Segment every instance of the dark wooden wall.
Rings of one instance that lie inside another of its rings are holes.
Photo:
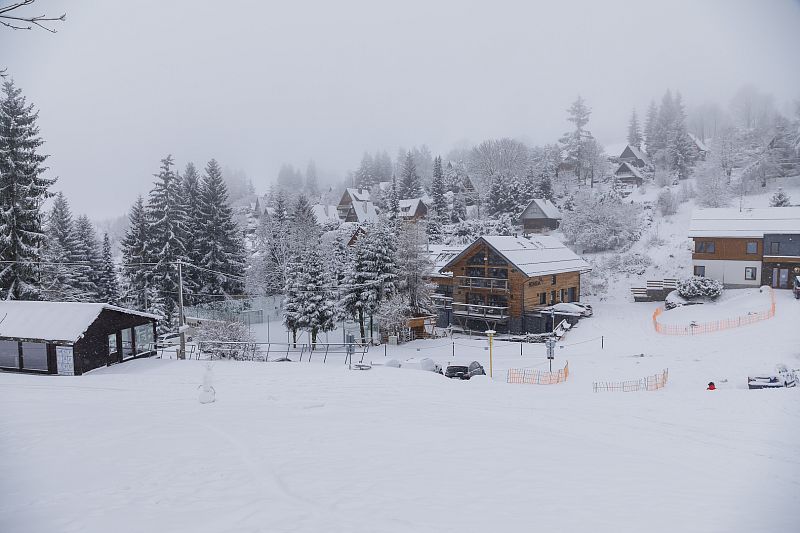
[[[95,368],[122,361],[122,341],[121,330],[145,324],[152,324],[155,332],[155,321],[150,318],[128,314],[108,309],[104,309],[88,329],[82,338],[74,344],[74,358],[75,374],[79,375]],[[108,353],[108,336],[113,333],[117,335],[118,356],[110,360]]]

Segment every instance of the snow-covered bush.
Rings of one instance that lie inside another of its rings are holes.
[[[601,297],[607,294],[609,286],[609,279],[608,270],[605,264],[600,264],[590,261],[592,264],[592,271],[581,278],[581,296],[592,296]]]
[[[684,181],[681,185],[678,194],[678,198],[680,203],[688,201],[696,196],[696,192],[694,186],[689,182]]]
[[[791,198],[784,192],[782,188],[779,188],[770,200],[770,207],[787,207],[791,206]]]
[[[381,329],[385,331],[388,336],[395,335],[400,336],[402,331],[407,325],[408,317],[411,316],[411,308],[408,297],[404,294],[397,293],[382,302],[378,308],[376,315],[380,322]]]
[[[448,245],[463,245],[470,244],[479,237],[483,235],[496,235],[509,236],[514,235],[515,231],[513,221],[509,215],[504,215],[494,219],[473,219],[467,220],[454,224],[445,226],[443,231],[444,237],[444,243]]]
[[[583,194],[577,197],[572,211],[564,211],[561,229],[568,241],[587,251],[598,251],[617,248],[625,244],[629,244],[639,238],[642,228],[642,210],[640,205],[632,203],[625,203],[619,196],[612,193],[608,193],[598,196]]]
[[[704,277],[692,276],[692,277],[679,281],[677,290],[679,295],[686,299],[703,298],[715,299],[721,294],[723,287],[722,283],[713,279]]]
[[[200,341],[203,352],[219,357],[238,359],[248,358],[252,356],[254,347],[253,342],[248,326],[240,322],[232,322],[212,320],[202,321],[198,329],[196,338]],[[240,344],[227,344],[225,343],[242,343]]]
[[[653,263],[649,256],[639,253],[629,253],[625,254],[615,254],[609,257],[605,265],[613,271],[627,274],[640,275],[644,274],[647,268]]]
[[[730,180],[723,170],[711,161],[704,161],[696,170],[697,180],[697,187],[696,192],[699,205],[712,208],[725,207],[730,203],[732,193],[730,185]]]
[[[678,198],[669,188],[664,188],[659,193],[656,203],[658,209],[662,216],[672,215],[676,213],[679,205]]]

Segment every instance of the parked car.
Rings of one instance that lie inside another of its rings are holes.
[[[774,372],[767,373],[748,377],[748,389],[779,388],[797,386],[798,379],[794,371],[788,368],[784,365],[777,365]]]
[[[590,317],[593,315],[593,311],[592,306],[586,303],[580,302],[572,302],[565,305],[575,306],[583,310],[582,316],[586,317]],[[555,305],[561,305],[560,303]]]
[[[796,299],[800,299],[800,276],[795,276],[793,284],[793,292]]]
[[[180,333],[168,333],[162,335],[157,338],[156,344],[156,348],[163,348],[167,347],[174,346],[180,343]]]
[[[445,372],[445,376],[452,379],[458,379],[467,380],[476,375],[486,375],[485,370],[479,362],[473,361],[467,365],[461,364],[449,365]]]

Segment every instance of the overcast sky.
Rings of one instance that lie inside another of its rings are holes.
[[[189,160],[201,166],[212,156],[228,167],[244,170],[260,190],[265,191],[283,161],[303,166],[313,157],[322,172],[338,176],[357,165],[364,150],[387,149],[393,158],[399,146],[429,144],[435,155],[457,144],[510,135],[537,144],[553,141],[568,128],[564,110],[579,92],[594,110],[590,128],[603,144],[622,142],[632,106],[642,113],[651,98],[660,98],[666,88],[681,91],[688,106],[710,100],[726,103],[739,86],[749,81],[775,96],[778,105],[800,96],[800,3],[788,0],[721,1],[451,2],[358,2],[120,1],[70,2],[38,0],[36,11],[68,13],[57,34],[0,30],[0,62],[40,111],[40,124],[49,164],[76,211],[101,219],[125,213],[137,194],[148,191],[161,157],[171,152],[181,167]]]

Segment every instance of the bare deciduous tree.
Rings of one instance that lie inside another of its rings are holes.
[[[0,25],[17,30],[31,30],[35,26],[55,34],[56,30],[45,24],[65,21],[66,15],[65,13],[59,16],[37,15],[26,15],[17,10],[34,4],[37,0],[23,0],[4,5],[0,5]]]

